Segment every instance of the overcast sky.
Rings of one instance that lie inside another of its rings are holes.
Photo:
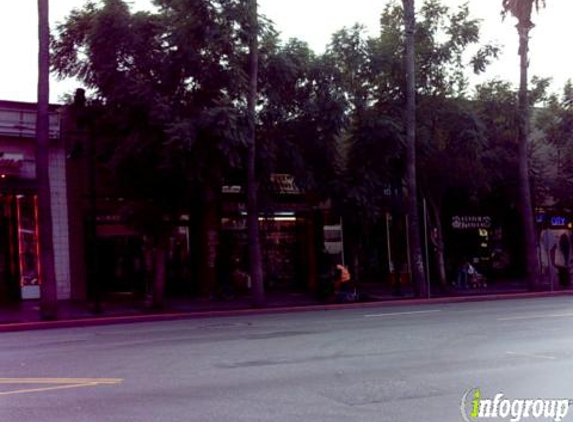
[[[389,0],[259,0],[260,12],[273,20],[284,38],[296,37],[306,41],[318,52],[323,51],[333,32],[345,26],[350,26],[357,22],[365,25],[373,36],[377,33],[380,13]],[[37,0],[0,0],[0,51],[3,64],[0,68],[0,100],[36,101],[37,57]],[[569,21],[573,13],[573,0],[549,1],[548,7],[533,19],[537,25],[532,33],[531,48],[531,74],[554,79],[553,90],[560,90],[566,80],[573,76],[573,56],[567,47],[572,29]],[[501,0],[468,0],[472,15],[483,20],[482,41],[495,41],[504,46],[503,53],[497,63],[489,68],[486,78],[499,77],[518,83],[517,37],[513,19],[509,18],[503,23],[499,15]],[[52,25],[64,19],[71,9],[82,6],[85,0],[50,0],[50,19]],[[66,92],[73,90],[76,85],[73,81],[63,82],[52,79],[51,99],[54,103]],[[133,7],[140,10],[149,6],[150,0],[131,0]],[[454,7],[464,2],[461,0],[443,0],[444,4]],[[418,6],[422,0],[416,0]]]

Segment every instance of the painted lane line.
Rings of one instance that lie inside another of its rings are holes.
[[[533,354],[509,351],[505,354],[518,357],[522,357],[538,359],[551,360],[557,360],[557,358],[553,356],[534,354]]]
[[[496,320],[501,321],[509,321],[524,320],[531,319],[552,318],[573,317],[573,313],[566,313],[562,314],[546,314],[530,315],[526,315],[507,317],[499,318]]]
[[[364,315],[365,318],[383,317],[392,316],[416,315],[423,314],[436,313],[441,312],[443,311],[438,309],[438,310],[415,311],[405,312],[396,312],[390,313],[376,314],[372,314]]]
[[[117,378],[0,378],[0,384],[55,384],[62,385],[71,384],[75,385],[80,384],[118,384],[124,381],[123,379]]]

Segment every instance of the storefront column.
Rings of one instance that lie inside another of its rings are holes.
[[[66,162],[65,149],[59,145],[50,149],[49,166],[50,183],[53,229],[53,239],[56,280],[57,280],[57,296],[58,300],[65,300],[70,299],[71,291],[69,247],[69,234],[67,202],[66,175]]]

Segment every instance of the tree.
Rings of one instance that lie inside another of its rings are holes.
[[[326,56],[316,56],[304,42],[294,39],[282,44],[274,37],[266,37],[261,44],[259,83],[260,110],[258,114],[257,150],[259,179],[263,182],[268,179],[271,173],[288,173],[295,176],[298,187],[310,193],[320,201],[334,197],[340,177],[338,149],[339,137],[346,121],[345,114],[347,104],[338,90],[338,86],[333,80],[336,72],[331,61]]]
[[[74,10],[66,22],[58,27],[58,36],[54,44],[54,69],[62,76],[77,76],[89,87],[96,90],[96,101],[91,101],[82,112],[85,117],[89,159],[94,174],[89,177],[94,188],[90,195],[96,195],[95,167],[100,155],[107,157],[107,166],[97,165],[99,169],[97,184],[99,189],[103,188],[101,168],[105,169],[113,181],[114,189],[112,194],[129,198],[119,211],[127,223],[132,225],[150,240],[154,255],[153,305],[160,308],[163,303],[165,241],[170,233],[170,227],[162,223],[166,215],[173,216],[175,191],[181,184],[166,171],[152,172],[150,168],[159,167],[165,153],[160,146],[166,137],[161,129],[164,107],[163,96],[169,88],[155,91],[149,89],[154,82],[148,72],[156,66],[162,58],[155,42],[160,27],[157,19],[145,13],[133,15],[121,1],[110,0],[105,2],[100,10],[90,3],[82,10]],[[100,288],[97,283],[102,282],[93,276],[91,288],[97,308],[99,304]],[[89,51],[87,60],[78,58],[78,52],[81,48]],[[94,275],[97,271],[97,265],[93,260],[88,270]],[[91,215],[91,225],[95,224],[95,216]],[[132,69],[125,63],[132,59]],[[95,226],[90,229],[95,237]],[[146,44],[144,53],[143,38]]]
[[[114,194],[126,198],[131,210],[126,210],[141,232],[154,242],[158,261],[169,233],[156,233],[159,227],[169,230],[169,225],[156,225],[145,214],[160,215],[172,222],[180,215],[191,210],[198,216],[201,241],[199,267],[202,295],[213,293],[215,276],[213,249],[216,248],[220,219],[218,212],[222,180],[227,171],[244,167],[247,133],[246,109],[248,48],[247,13],[242,1],[203,1],[157,0],[158,11],[132,13],[123,0],[105,0],[99,5],[89,3],[82,9],[74,10],[58,28],[54,44],[54,68],[60,77],[76,77],[93,91],[92,97],[101,104],[97,128],[101,161],[115,189]]]
[[[57,318],[57,291],[54,256],[50,184],[49,177],[49,83],[50,65],[49,0],[38,0],[38,31],[39,42],[38,65],[38,107],[36,127],[37,146],[36,151],[36,174],[38,189],[38,216],[40,255],[40,280],[41,284],[40,311],[42,319],[48,320]]]
[[[514,277],[523,277],[526,273],[524,233],[520,219],[520,206],[518,144],[519,116],[517,91],[509,81],[492,80],[477,86],[472,103],[485,132],[486,145],[481,155],[481,162],[486,174],[486,190],[481,196],[482,202],[491,215],[497,216],[505,231],[503,247],[512,259],[502,268],[496,269]],[[535,185],[533,191],[538,193],[536,201],[544,200],[540,194],[546,190],[548,174],[545,164],[553,154],[542,144],[539,131],[528,145],[528,158],[531,165],[530,173]],[[532,77],[529,100],[532,107],[545,101],[547,80]]]
[[[335,32],[322,59],[329,82],[329,103],[343,110],[343,114],[328,112],[328,108],[324,107],[323,116],[330,116],[334,131],[330,131],[332,156],[329,161],[335,164],[332,168],[331,194],[333,209],[343,218],[344,226],[345,254],[354,280],[359,282],[362,277],[364,266],[361,258],[365,255],[365,246],[382,210],[382,201],[386,184],[388,151],[399,147],[393,136],[387,137],[391,131],[398,136],[401,129],[399,121],[388,118],[383,111],[375,109],[373,82],[375,73],[371,67],[372,54],[371,47],[372,39],[365,37],[365,28],[359,24]]]
[[[405,61],[406,85],[406,104],[405,115],[406,137],[406,183],[408,195],[407,207],[409,220],[408,233],[411,262],[411,275],[416,295],[420,297],[426,297],[427,289],[421,247],[420,233],[416,162],[416,72],[415,49],[415,11],[414,0],[402,0],[404,9],[405,37],[406,52]]]
[[[520,80],[518,101],[519,117],[519,128],[518,132],[519,146],[518,150],[519,166],[519,185],[521,213],[523,220],[523,228],[525,236],[527,277],[530,289],[535,290],[539,289],[540,277],[540,269],[535,231],[528,156],[528,142],[530,130],[530,105],[528,97],[529,34],[534,25],[531,20],[533,5],[538,10],[540,6],[545,6],[545,0],[502,0],[503,15],[510,13],[519,21],[516,26],[519,37],[520,75]]]
[[[564,86],[562,96],[551,95],[542,109],[536,111],[535,125],[541,135],[533,144],[536,153],[533,157],[532,165],[535,187],[534,191],[536,202],[539,206],[567,210],[573,209],[573,170],[569,164],[573,156],[573,110],[572,106],[573,92],[573,86],[569,80]]]
[[[255,165],[256,161],[256,115],[258,68],[258,25],[257,0],[249,0],[247,4],[248,10],[249,65],[248,70],[249,79],[247,99],[248,127],[248,140],[246,169],[247,173],[247,222],[251,278],[252,282],[253,306],[258,307],[263,306],[265,300],[262,269],[262,261],[259,228],[259,219],[257,195],[258,190]]]
[[[433,236],[437,273],[441,289],[447,288],[445,247],[442,210],[446,197],[455,191],[463,192],[467,198],[474,197],[488,186],[488,178],[483,168],[482,157],[486,143],[484,129],[473,104],[468,98],[467,87],[468,69],[472,69],[474,73],[482,73],[500,49],[495,45],[480,43],[480,25],[478,20],[471,18],[468,6],[464,5],[452,10],[437,1],[424,1],[419,13],[416,37],[418,70],[417,74],[418,106],[417,128],[419,189],[428,205],[429,216],[435,231]],[[467,50],[476,52],[470,55]]]
[[[420,138],[421,149],[420,154],[420,188],[427,202],[430,220],[435,230],[433,238],[439,286],[444,290],[447,286],[447,279],[443,217],[444,204],[448,195],[460,192],[468,199],[477,196],[486,189],[488,182],[488,175],[485,171],[482,160],[486,145],[484,128],[470,102],[460,98],[442,98],[440,102],[435,99],[425,99],[421,101],[424,112],[420,113],[421,117],[420,125],[422,134]]]
[[[405,159],[403,110],[406,96],[406,82],[403,69],[405,54],[403,24],[404,10],[394,2],[387,5],[381,14],[381,36],[366,38],[362,27],[358,25],[340,30],[335,33],[324,57],[330,64],[332,84],[346,110],[342,146],[343,171],[337,176],[344,186],[338,196],[347,215],[345,220],[352,225],[351,236],[346,237],[352,263],[358,256],[355,252],[367,245],[384,212],[392,208],[397,222],[403,211],[399,197],[392,200],[386,193],[390,184],[401,188],[404,166],[396,163]],[[479,21],[471,18],[467,5],[451,10],[436,0],[426,0],[420,8],[416,25],[416,67],[417,119],[416,146],[418,158],[416,165],[420,181],[429,179],[442,181],[441,186],[421,182],[418,190],[436,206],[431,208],[435,225],[441,220],[441,203],[446,192],[459,182],[472,180],[451,177],[453,168],[464,168],[467,164],[466,156],[446,155],[446,151],[458,151],[471,136],[479,137],[478,123],[467,100],[467,68],[481,73],[498,53],[498,47],[488,44],[480,45]],[[458,143],[451,119],[459,118],[461,123],[457,127],[465,136]],[[443,160],[456,161],[459,156],[460,162],[449,166],[443,164]],[[466,150],[476,147],[476,142],[469,142]],[[442,284],[445,284],[445,271],[442,267]],[[472,56],[468,50],[476,51]]]

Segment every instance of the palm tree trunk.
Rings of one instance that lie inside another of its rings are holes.
[[[199,236],[200,242],[200,253],[199,270],[200,292],[202,296],[207,297],[214,294],[216,289],[216,277],[215,273],[216,251],[219,238],[219,230],[220,216],[218,210],[218,203],[219,199],[214,186],[218,186],[220,191],[220,186],[214,182],[215,179],[209,178],[202,188],[201,200]]]
[[[403,0],[405,19],[406,41],[406,112],[405,120],[406,124],[407,149],[406,170],[406,182],[408,193],[407,210],[409,218],[409,228],[408,233],[410,254],[412,265],[412,281],[416,296],[425,298],[427,291],[421,247],[417,191],[416,160],[416,103],[415,80],[415,47],[414,43],[415,23],[415,17],[414,0]]]
[[[444,291],[447,287],[447,278],[445,264],[444,247],[443,228],[441,220],[441,207],[434,200],[429,200],[430,208],[432,212],[436,231],[435,239],[432,242],[435,249],[439,281],[440,288]]]
[[[39,36],[38,75],[38,107],[36,127],[37,144],[36,153],[36,174],[38,190],[38,218],[40,254],[40,277],[41,287],[40,309],[41,319],[57,319],[57,291],[54,262],[50,184],[49,179],[49,68],[50,64],[49,45],[49,0],[38,0]]]
[[[160,309],[164,307],[165,303],[165,294],[166,272],[166,254],[167,254],[165,242],[160,240],[156,242],[154,253],[154,279],[152,292],[152,306],[156,309]]]
[[[526,266],[528,285],[530,289],[535,290],[539,289],[540,272],[540,268],[538,259],[531,191],[530,183],[528,147],[528,141],[530,125],[530,110],[528,94],[528,69],[529,61],[528,54],[529,32],[532,27],[529,19],[521,19],[517,26],[519,37],[520,73],[519,101],[519,117],[518,138],[519,146],[518,150],[519,168],[520,202],[525,241]]]
[[[249,14],[249,33],[250,37],[249,54],[249,87],[247,99],[248,113],[249,135],[247,155],[247,221],[248,230],[249,251],[253,306],[258,307],[264,306],[265,298],[259,228],[257,184],[255,168],[256,150],[255,111],[257,92],[258,68],[258,31],[257,0],[248,0]]]

